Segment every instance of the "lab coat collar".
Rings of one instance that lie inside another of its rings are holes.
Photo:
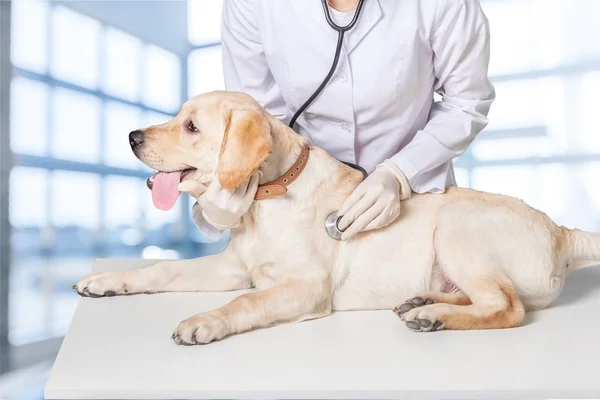
[[[380,20],[382,18],[383,14],[379,0],[365,0],[363,7],[363,9],[355,27],[346,33],[345,44],[346,53],[350,53],[374,27]]]
[[[349,54],[372,29],[379,22],[383,15],[382,9],[379,0],[365,0],[361,14],[357,23],[350,31],[345,33],[344,46],[347,53]],[[305,0],[305,9],[312,19],[316,21],[323,29],[328,30],[332,33],[334,32],[328,24],[325,18],[322,5],[320,0]]]

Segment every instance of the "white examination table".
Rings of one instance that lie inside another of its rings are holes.
[[[529,314],[523,327],[510,330],[420,333],[410,332],[391,311],[359,312],[341,312],[324,319],[280,326],[239,335],[209,345],[188,347],[175,345],[171,339],[172,332],[180,321],[196,313],[216,308],[237,296],[240,292],[142,295],[105,298],[82,298],[45,388],[46,399],[383,399],[552,398],[600,398],[600,267],[578,271],[571,275],[559,300],[549,309]],[[152,263],[140,260],[98,260],[93,272],[128,269]]]

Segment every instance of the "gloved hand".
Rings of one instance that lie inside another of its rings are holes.
[[[197,199],[198,203],[202,210],[202,215],[205,221],[216,229],[223,231],[231,228],[237,224],[241,218],[249,209],[254,199],[258,186],[259,178],[259,174],[255,173],[251,178],[244,182],[234,190],[226,190],[222,188],[218,179],[214,179],[205,192]]]
[[[396,165],[391,160],[386,160],[354,190],[350,197],[346,200],[338,212],[342,217],[337,226],[343,231],[341,239],[346,240],[358,233],[385,227],[395,220],[400,214],[400,201],[410,197],[411,189],[408,180]]]

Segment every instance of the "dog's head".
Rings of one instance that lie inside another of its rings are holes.
[[[259,169],[261,164],[272,151],[272,141],[269,123],[261,106],[249,96],[241,93],[217,91],[194,97],[184,104],[177,115],[170,121],[163,124],[134,131],[129,134],[129,142],[134,153],[143,163],[160,172],[155,176],[155,186],[158,180],[164,190],[172,191],[185,176],[193,174],[194,179],[206,184],[217,178],[224,189],[235,189]]]

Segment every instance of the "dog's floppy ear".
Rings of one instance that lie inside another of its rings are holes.
[[[272,151],[272,141],[270,133],[270,127],[264,116],[258,111],[247,109],[224,109],[223,114],[225,128],[218,161],[217,175],[222,187],[229,190],[236,188],[258,170],[259,166]]]

